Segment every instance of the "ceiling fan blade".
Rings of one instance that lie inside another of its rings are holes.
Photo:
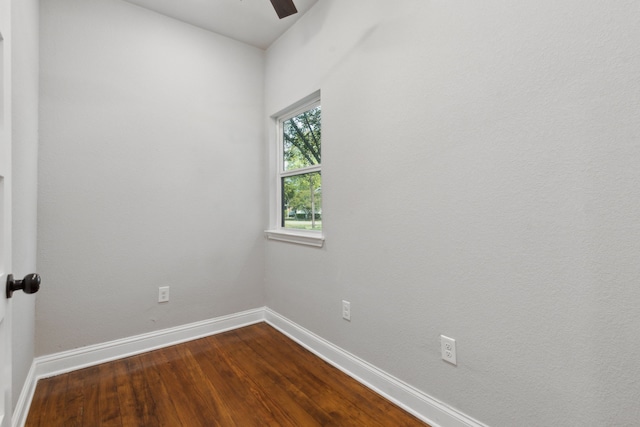
[[[298,12],[292,0],[270,0],[273,6],[280,19],[287,17]]]

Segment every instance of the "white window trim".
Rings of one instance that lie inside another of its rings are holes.
[[[325,238],[321,231],[302,230],[292,231],[289,229],[280,228],[280,229],[265,230],[265,236],[270,240],[279,241],[315,247],[323,247]]]
[[[269,230],[265,230],[265,237],[270,240],[285,242],[315,247],[323,247],[325,238],[324,231],[308,230],[299,230],[282,227],[282,201],[281,178],[301,174],[321,171],[322,165],[315,165],[303,168],[288,171],[284,171],[282,127],[285,121],[321,104],[320,92],[318,91],[283,111],[272,116],[272,122],[275,126],[275,144],[272,145],[276,147],[275,160],[271,167],[275,164],[275,170],[272,169],[271,179],[275,181],[275,194],[271,194],[271,201],[275,200],[275,208],[271,210],[271,226]]]

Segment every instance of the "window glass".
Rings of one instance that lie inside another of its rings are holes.
[[[282,227],[291,229],[314,230],[322,230],[322,181],[320,172],[306,173],[283,177],[281,182],[282,194]]]
[[[282,126],[283,168],[284,171],[308,167],[321,164],[321,106],[316,107],[283,121]]]

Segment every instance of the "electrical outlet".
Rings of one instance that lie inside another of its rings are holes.
[[[351,313],[350,302],[343,300],[342,303],[342,316],[344,320],[350,321],[351,319]]]
[[[454,365],[457,365],[456,344],[455,339],[450,338],[443,335],[440,336],[441,342],[441,349],[442,359]]]
[[[169,286],[165,286],[163,287],[159,287],[158,300],[159,303],[168,302],[169,300]]]

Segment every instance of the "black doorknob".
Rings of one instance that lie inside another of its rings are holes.
[[[38,274],[33,273],[27,275],[21,280],[14,280],[13,275],[9,274],[7,278],[6,289],[6,294],[7,298],[11,298],[14,291],[21,290],[28,294],[32,294],[38,292],[40,287],[41,279]]]

